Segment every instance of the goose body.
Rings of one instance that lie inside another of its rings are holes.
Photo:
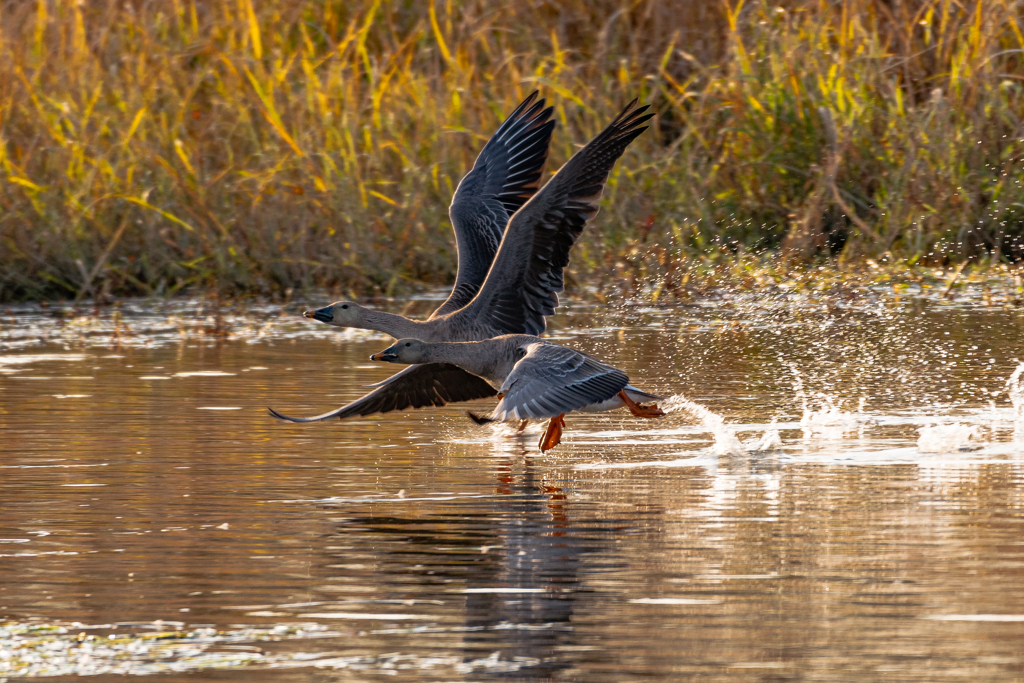
[[[637,417],[658,417],[664,414],[658,407],[640,405],[641,400],[662,400],[631,385],[625,372],[577,350],[531,335],[505,335],[486,340],[466,342],[427,342],[416,339],[402,339],[380,353],[372,355],[370,359],[405,364],[442,363],[454,365],[485,381],[496,390],[500,401],[488,418],[472,417],[479,422],[502,421],[519,421],[522,428],[529,419],[549,419],[549,426],[540,443],[541,451],[550,449],[559,442],[566,414],[574,411],[599,412],[626,407]]]
[[[458,264],[456,281],[448,298],[424,321],[366,308],[354,302],[340,301],[319,309],[305,311],[304,316],[337,327],[375,330],[397,338],[414,337],[436,341],[456,341],[488,338],[474,328],[473,321],[458,316],[452,321],[450,315],[470,302],[484,283],[511,216],[536,193],[547,157],[554,121],[550,120],[554,107],[545,107],[545,100],[536,101],[538,94],[535,90],[513,111],[484,146],[470,171],[459,183],[449,208],[449,215],[456,237]]]
[[[459,270],[453,294],[427,320],[419,321],[341,301],[304,315],[335,326],[376,330],[397,338],[413,338],[430,342],[472,342],[513,334],[539,335],[546,329],[546,317],[553,314],[564,286],[563,273],[571,248],[587,223],[598,211],[597,203],[612,167],[629,144],[647,128],[641,124],[653,117],[634,100],[606,128],[577,153],[532,197],[546,154],[552,123],[542,101],[532,104],[535,92],[502,124],[456,192],[451,211],[459,248]],[[297,423],[350,417],[494,396],[497,390],[477,375],[469,374],[454,363],[415,364],[374,387],[373,391],[342,408],[309,418],[291,418],[271,410],[276,417]],[[509,211],[518,202],[523,202],[517,210]]]

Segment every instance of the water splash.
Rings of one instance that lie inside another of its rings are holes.
[[[758,452],[770,451],[779,449],[782,445],[782,439],[776,426],[777,420],[773,418],[768,427],[759,439],[749,439],[744,445],[747,451]]]
[[[861,414],[844,411],[841,402],[837,402],[831,397],[823,395],[819,397],[820,402],[818,410],[811,409],[805,402],[800,422],[805,438],[814,438],[836,440],[844,438],[848,433],[871,422]]]
[[[958,423],[923,426],[918,430],[920,434],[917,444],[918,451],[922,453],[950,453],[960,451],[970,447],[970,440],[977,435],[978,426],[974,425],[966,425]]]
[[[857,413],[843,411],[843,402],[829,395],[819,392],[812,395],[805,390],[801,374],[794,363],[787,363],[794,379],[792,384],[795,396],[800,402],[802,408],[801,425],[805,439],[814,438],[832,440],[838,440],[844,438],[846,434],[871,422],[863,413],[865,399],[861,397]],[[817,409],[812,408],[812,402],[817,403]]]
[[[1007,381],[1007,391],[1015,413],[1015,433],[1014,437],[1015,441],[1024,441],[1024,363],[1020,363]]]
[[[746,453],[747,450],[737,437],[732,427],[726,424],[722,417],[703,406],[688,399],[681,395],[675,395],[659,405],[666,414],[674,412],[683,411],[689,414],[703,425],[713,435],[715,442],[713,447],[715,454],[722,455],[732,454],[736,455]]]

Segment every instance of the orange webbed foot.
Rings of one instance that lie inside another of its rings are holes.
[[[565,426],[564,413],[550,419],[546,432],[539,442],[539,447],[542,452],[552,449],[560,443],[560,438]]]
[[[664,416],[666,414],[655,404],[645,405],[635,402],[627,395],[625,391],[621,391],[618,395],[623,401],[633,416],[645,418],[655,418]]]

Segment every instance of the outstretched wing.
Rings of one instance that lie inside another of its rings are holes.
[[[611,169],[629,144],[647,128],[640,126],[654,115],[643,115],[649,106],[637,108],[635,99],[610,125],[567,162],[546,185],[512,217],[486,280],[473,300],[454,316],[465,316],[474,323],[488,325],[498,334],[508,333],[541,334],[547,326],[543,316],[552,315],[558,303],[557,293],[563,290],[563,269],[568,264],[569,252],[586,224],[598,211],[597,203]]]
[[[611,399],[628,385],[629,380],[626,373],[578,351],[554,344],[535,343],[527,347],[527,353],[513,368],[501,389],[504,396],[491,415],[491,419],[500,420],[542,419],[552,417]]]
[[[550,120],[553,108],[544,108],[545,100],[534,101],[539,93],[535,91],[510,114],[483,148],[472,169],[461,181],[455,193],[449,212],[456,236],[459,262],[456,282],[450,297],[433,313],[432,318],[457,310],[469,302],[479,289],[486,276],[510,218],[537,190],[547,156],[551,135],[555,122]]]
[[[494,396],[498,392],[484,380],[453,365],[444,362],[409,366],[385,381],[375,385],[375,390],[341,408],[317,416],[305,418],[290,417],[268,408],[271,415],[284,420],[299,423],[319,421],[337,417],[341,419],[429,406],[443,406],[450,402],[459,402]]]

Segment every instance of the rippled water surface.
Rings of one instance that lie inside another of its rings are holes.
[[[695,305],[623,308],[571,305],[552,322],[553,337],[622,366],[639,387],[671,397],[667,417],[643,422],[622,413],[569,417],[563,445],[542,456],[536,450],[540,424],[518,437],[509,427],[476,427],[460,405],[342,422],[289,425],[268,417],[267,405],[293,415],[319,413],[347,402],[398,368],[369,362],[386,337],[339,331],[295,316],[302,306],[240,305],[212,314],[208,303],[128,302],[93,317],[86,309],[22,307],[0,314],[0,678],[88,673],[119,681],[124,673],[244,680],[378,680],[382,674],[425,681],[548,680],[603,681],[1024,681],[1024,392],[1019,365],[1024,359],[1024,313],[1012,300],[964,292],[953,298],[886,291],[820,301],[782,295],[714,297]],[[412,301],[406,310],[420,314],[430,302]]]

